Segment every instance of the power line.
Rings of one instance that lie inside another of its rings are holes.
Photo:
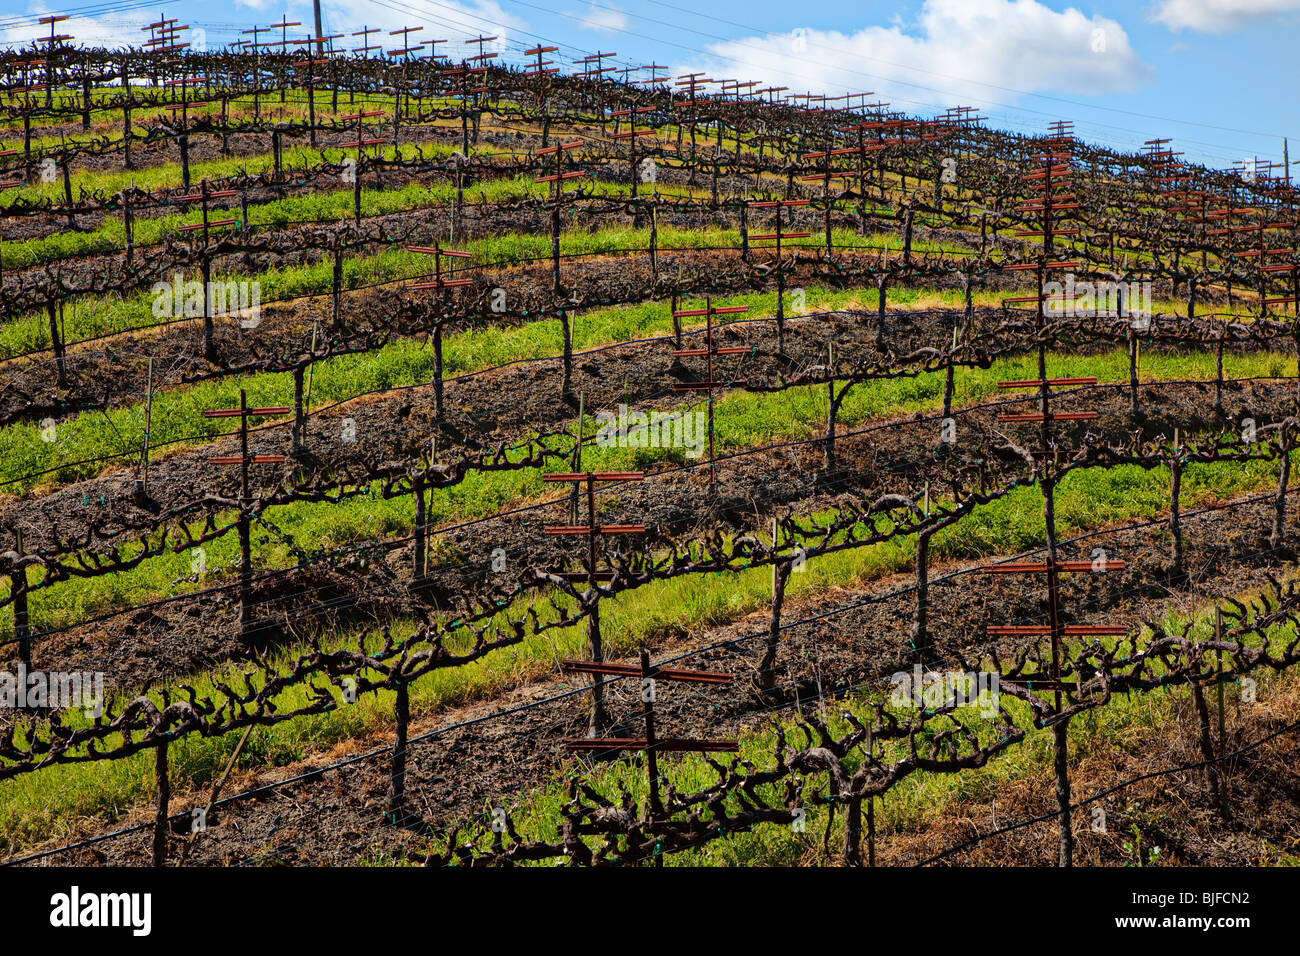
[[[1081,108],[1102,110],[1136,117],[1247,135],[1276,138],[1281,134],[1246,130],[1166,117],[1113,107],[1105,107],[1060,97],[980,81],[950,74],[946,74],[877,58],[872,58],[876,62],[941,78],[983,86],[1005,92],[1063,103]],[[705,18],[742,29],[751,30],[747,25],[717,17],[660,0],[645,0],[647,2],[679,12]],[[853,55],[851,51],[836,47],[809,43],[809,49],[824,49],[847,55]],[[665,24],[684,30],[689,29],[678,24]],[[601,7],[605,5],[589,0],[594,6]]]
[[[1103,106],[956,77],[950,77],[963,82],[1088,109],[1232,133],[1281,140],[1282,134],[1246,130],[1170,118],[1112,107]],[[672,46],[699,56],[724,60],[747,66],[747,60],[713,51],[706,51],[677,42],[636,32],[625,28],[609,27],[614,31],[656,43]],[[883,80],[890,83],[907,86],[946,97],[956,95],[949,91],[891,76],[835,65],[835,70],[873,80]],[[677,29],[719,42],[743,44],[747,38],[739,40],[620,10],[636,18]],[[1039,110],[1029,107],[987,99],[986,105],[1008,110],[1017,110],[1044,117],[1056,117],[1058,113]],[[553,10],[525,0],[509,0],[519,5],[580,22],[583,18],[569,13]],[[879,60],[885,64],[949,79],[947,74],[938,74],[915,67]],[[783,66],[782,72],[813,79],[820,77]],[[857,56],[854,52],[832,47],[820,47],[845,56]],[[1110,128],[1138,135],[1149,136],[1147,132],[1114,126]],[[1185,142],[1217,148],[1223,148],[1222,143],[1204,143],[1184,138]],[[930,101],[902,98],[916,106],[931,106]],[[752,28],[716,17],[709,18],[747,30]],[[836,90],[851,90],[847,85],[831,83]],[[609,10],[615,9],[591,0],[594,6]],[[683,9],[664,4],[676,10]]]

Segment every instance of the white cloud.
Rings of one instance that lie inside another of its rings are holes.
[[[496,0],[438,0],[438,7],[410,0],[407,12],[352,0],[322,0],[325,33],[346,34],[339,43],[344,50],[361,45],[361,38],[350,35],[364,27],[381,28],[383,35],[373,34],[368,41],[388,49],[400,46],[400,37],[390,37],[387,32],[407,25],[424,27],[411,35],[411,43],[427,39],[448,39],[448,44],[439,44],[439,52],[457,59],[479,52],[462,41],[477,35],[498,35],[499,41],[486,47],[488,52],[502,52],[511,33],[524,27],[524,21],[504,11]],[[60,25],[63,32],[73,34],[78,44],[111,46],[139,45],[150,36],[139,28],[158,19],[158,9],[113,11],[98,17],[76,17]],[[233,11],[246,19],[245,28],[279,22],[287,10],[289,22],[300,21],[302,25],[288,29],[290,39],[308,36],[313,30],[312,6],[307,0],[234,0]],[[21,43],[48,33],[48,27],[24,26],[0,31],[0,42]],[[26,11],[33,19],[50,11],[44,0],[35,0]],[[231,31],[222,31],[219,42],[215,31],[210,45],[230,39]],[[197,38],[199,32],[196,27],[185,39]],[[428,11],[429,18],[419,16],[422,8]]]
[[[1149,19],[1163,24],[1174,32],[1188,31],[1218,34],[1240,27],[1251,21],[1300,11],[1300,0],[1160,0]]]
[[[1001,86],[1030,93],[1047,91],[1084,96],[1137,90],[1154,72],[1134,50],[1124,29],[1115,20],[1095,14],[1090,17],[1071,7],[1059,13],[1034,0],[926,0],[914,23],[867,27],[850,34],[809,29],[713,44],[708,48],[712,58],[689,69],[705,69],[715,78],[759,79],[768,84],[834,93],[872,89],[882,98],[940,106],[996,100],[1003,103],[1018,98]]]
[[[629,24],[628,18],[622,10],[611,7],[597,8],[593,2],[585,13],[577,13],[573,11],[564,11],[569,15],[577,18],[581,29],[607,33],[625,30]]]
[[[502,52],[512,32],[520,29],[525,25],[522,20],[505,12],[494,0],[482,0],[478,2],[458,2],[454,0],[439,0],[438,6],[427,6],[431,19],[422,18],[417,12],[406,12],[374,4],[363,4],[353,0],[323,0],[327,33],[345,33],[344,41],[348,47],[359,44],[359,39],[350,35],[364,27],[379,27],[385,31],[383,40],[371,39],[371,43],[381,43],[390,48],[388,31],[406,26],[424,26],[423,30],[410,36],[412,43],[424,40],[446,39],[450,42],[438,45],[438,52],[456,60],[478,52],[478,46],[467,47],[464,40],[481,35],[498,36],[497,43],[485,45],[485,52]],[[409,11],[418,11],[426,6],[418,0],[412,0],[405,5]],[[398,37],[391,46],[395,48]]]
[[[77,45],[117,47],[132,44],[138,45],[150,36],[140,28],[158,19],[157,11],[127,10],[119,12],[112,12],[99,17],[76,16],[59,24],[60,32],[72,35]],[[49,14],[52,10],[44,3],[37,2],[28,5],[26,14],[32,18],[32,24],[13,27],[0,31],[0,43],[17,46],[49,36],[49,27],[35,24],[36,18]]]

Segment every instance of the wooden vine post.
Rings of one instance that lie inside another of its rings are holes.
[[[639,665],[623,665],[599,661],[561,660],[560,664],[563,674],[590,674],[594,687],[599,686],[603,677],[639,677],[644,736],[612,738],[590,735],[585,738],[565,738],[564,745],[567,752],[606,755],[638,750],[644,754],[649,787],[646,830],[656,839],[650,851],[656,869],[662,866],[662,842],[658,835],[675,826],[666,816],[660,789],[659,755],[672,752],[734,753],[739,751],[738,741],[663,737],[657,735],[654,706],[660,681],[718,686],[730,683],[734,675],[719,672],[673,669],[651,664],[648,651],[643,648],[639,655]]]
[[[823,151],[805,153],[805,159],[812,160],[819,159],[823,160],[823,169],[817,174],[801,177],[802,182],[822,184],[822,201],[824,209],[824,244],[826,258],[830,259],[833,253],[832,232],[832,216],[834,205],[834,200],[831,194],[831,181],[838,178],[844,179],[851,178],[855,175],[850,171],[836,171],[831,164],[835,156],[855,153],[856,149],[852,147],[833,149],[833,139],[828,139],[827,148]]]
[[[345,180],[350,177],[353,190],[353,211],[354,221],[359,228],[361,221],[361,185],[362,167],[365,160],[364,148],[382,145],[385,139],[379,137],[366,137],[365,120],[384,116],[384,110],[371,110],[341,116],[341,120],[346,123],[355,121],[357,125],[357,140],[346,145],[357,150],[355,161],[350,169],[345,169]]]
[[[585,145],[583,140],[576,140],[537,150],[537,156],[555,156],[554,170],[552,174],[535,178],[534,184],[549,183],[551,215],[552,274],[552,292],[557,298],[562,295],[560,260],[560,240],[561,206],[564,199],[563,184],[567,180],[587,176],[586,170],[577,170],[563,171],[563,159],[566,151]],[[566,341],[566,350],[571,347]]]
[[[209,456],[208,463],[212,465],[237,465],[240,469],[240,512],[236,520],[240,549],[240,559],[238,588],[240,633],[243,640],[252,643],[254,636],[251,542],[252,500],[249,469],[252,464],[282,464],[287,460],[285,455],[250,455],[248,450],[249,418],[290,414],[291,410],[288,406],[248,407],[246,390],[240,389],[240,406],[235,409],[204,410],[203,416],[209,419],[239,417],[240,455]]]
[[[165,867],[169,848],[169,812],[171,791],[169,776],[169,732],[159,725],[157,731],[160,735],[160,741],[154,746],[155,760],[156,807],[153,827],[152,864],[155,868]]]
[[[178,198],[180,203],[199,203],[202,211],[202,222],[179,226],[179,232],[202,232],[202,245],[200,255],[200,264],[202,283],[202,309],[204,356],[210,362],[215,362],[217,358],[214,340],[214,324],[212,312],[213,296],[211,281],[211,268],[212,256],[210,248],[211,229],[240,225],[240,220],[235,217],[211,220],[209,206],[210,201],[238,196],[238,190],[210,190],[206,179],[203,179],[198,193],[190,193]]]
[[[763,651],[763,655],[757,668],[754,683],[755,689],[762,693],[771,690],[775,685],[775,663],[780,640],[782,614],[786,585],[794,565],[793,561],[781,561],[774,558],[772,568],[768,632]],[[777,552],[780,526],[779,519],[774,518],[772,522],[772,553]]]
[[[30,669],[32,665],[31,635],[28,596],[29,582],[28,583],[24,536],[22,530],[14,530],[15,549],[13,553],[10,586],[11,601],[13,608],[14,632],[20,660],[23,666]]]
[[[441,293],[436,308],[438,312],[433,324],[432,338],[434,347],[434,366],[433,379],[435,403],[435,418],[441,423],[444,415],[443,360],[442,339],[443,327],[450,316],[450,297],[446,290],[471,285],[473,280],[468,278],[460,279],[443,277],[442,258],[469,258],[472,254],[467,251],[444,249],[435,241],[434,246],[407,246],[406,251],[432,255],[434,259],[434,280],[412,283],[408,288],[412,291],[432,290]]]
[[[778,354],[784,354],[784,323],[785,317],[784,306],[785,274],[782,259],[782,241],[791,239],[812,237],[810,232],[782,232],[782,209],[809,205],[810,200],[802,199],[783,199],[785,200],[753,201],[748,202],[749,208],[772,208],[775,212],[775,231],[771,233],[749,234],[748,239],[752,242],[775,241],[773,261],[777,287],[776,317],[778,336]]]
[[[628,120],[628,129],[611,135],[615,139],[628,139],[629,157],[629,198],[635,199],[638,194],[640,176],[637,166],[637,137],[654,136],[655,132],[653,127],[638,129],[636,125],[637,115],[654,111],[653,105],[644,107],[634,107],[624,110],[615,111],[609,114],[617,119],[626,116]]]
[[[553,536],[586,536],[588,540],[588,569],[580,572],[550,571],[550,576],[574,583],[585,582],[588,588],[579,598],[586,614],[588,647],[591,662],[598,664],[604,660],[599,618],[600,582],[611,582],[616,576],[616,571],[598,571],[598,538],[602,536],[640,534],[646,532],[643,524],[597,524],[594,491],[596,483],[615,482],[641,482],[645,477],[643,472],[575,472],[543,475],[543,482],[565,482],[585,487],[587,506],[587,524],[547,525],[543,533]],[[588,735],[592,737],[600,736],[607,724],[603,683],[593,675],[591,705],[589,710]]]
[[[1036,388],[1038,395],[1039,412],[999,414],[998,422],[1039,424],[1038,477],[1043,496],[1047,558],[1045,564],[1014,562],[986,566],[984,571],[993,575],[1026,574],[1047,576],[1048,625],[988,626],[989,636],[1050,637],[1051,670],[1044,680],[1034,679],[1029,689],[1054,693],[1054,715],[1062,714],[1063,695],[1076,687],[1062,678],[1061,644],[1068,637],[1122,636],[1128,629],[1117,626],[1065,625],[1060,612],[1059,574],[1073,572],[1103,572],[1123,569],[1124,562],[1101,557],[1100,561],[1063,561],[1058,557],[1054,491],[1057,479],[1055,462],[1059,452],[1053,437],[1053,423],[1097,419],[1096,411],[1052,412],[1050,405],[1052,387],[1096,384],[1096,378],[1047,378],[1045,302],[1066,300],[1066,296],[1046,296],[1044,289],[1048,269],[1076,269],[1079,263],[1051,260],[1053,240],[1055,236],[1078,235],[1077,228],[1061,229],[1057,224],[1058,213],[1080,208],[1074,197],[1055,191],[1067,187],[1070,153],[1064,149],[1073,141],[1069,123],[1057,122],[1044,142],[1045,150],[1030,157],[1043,165],[1025,177],[1042,196],[1021,204],[1020,210],[1041,221],[1041,228],[1016,234],[1043,239],[1037,261],[1024,265],[1037,271],[1038,295],[1012,298],[1003,302],[1033,301],[1036,305],[1038,378],[1028,380],[998,382],[1001,389]],[[1071,823],[1071,795],[1068,771],[1068,718],[1058,716],[1051,721],[1055,746],[1054,767],[1058,808],[1058,864],[1063,867],[1073,866],[1074,839]]]
[[[673,350],[672,355],[676,358],[704,356],[707,360],[707,379],[695,382],[674,382],[671,387],[675,391],[706,391],[707,423],[709,446],[710,486],[715,487],[717,478],[714,430],[713,390],[732,387],[741,383],[730,381],[720,381],[715,378],[714,359],[719,356],[745,354],[752,352],[752,348],[744,346],[720,347],[714,345],[713,320],[714,315],[746,313],[748,306],[713,307],[710,297],[706,297],[704,309],[674,310],[673,314],[676,319],[702,316],[706,318],[706,343],[704,348]]]

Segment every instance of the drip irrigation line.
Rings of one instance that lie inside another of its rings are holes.
[[[1287,725],[1249,744],[1244,745],[1230,752],[1196,762],[1144,773],[1097,792],[1088,797],[1070,804],[1069,811],[1079,809],[1138,783],[1170,774],[1193,771],[1249,753],[1282,736],[1300,730],[1300,720]],[[920,867],[939,861],[996,836],[1060,817],[1065,811],[1058,809],[1036,817],[1026,819],[980,834],[912,865]]]
[[[598,683],[602,688],[630,678],[624,674],[602,678],[598,681],[543,698],[443,726],[408,739],[408,747],[462,729],[525,712],[588,692]],[[224,805],[268,792],[282,786],[322,776],[328,772],[343,768],[393,752],[393,745],[387,745],[290,777],[222,798],[215,805]],[[151,821],[20,858],[0,862],[1,867],[31,862],[151,828]],[[915,591],[912,585],[780,625],[782,631],[812,623],[873,603],[877,603]],[[748,641],[768,639],[769,631],[765,629],[744,636],[711,643],[658,661],[660,666],[685,660],[720,649],[731,648]],[[1124,527],[1092,532],[1058,542],[1058,547],[1101,534],[1111,534],[1160,523],[1151,519]],[[976,566],[931,579],[931,583],[937,583],[982,570],[982,566]],[[1244,505],[1247,501],[1186,513],[1187,517]],[[1003,560],[1015,561],[1044,552],[1046,545]],[[172,815],[169,819],[176,820],[189,816],[188,811]],[[1060,814],[1058,812],[1038,819],[1049,819]],[[826,699],[824,693],[812,699]],[[1079,805],[1100,798],[1095,796]],[[865,680],[856,686],[867,686]],[[960,847],[945,852],[956,852]]]
[[[71,624],[30,635],[33,640],[65,633],[87,625],[100,623],[137,610],[159,607],[224,592],[239,586],[237,580],[221,585],[162,598],[132,607],[119,609]],[[439,534],[460,531],[487,523],[566,504],[567,496],[536,503],[446,526],[433,527],[426,524],[424,531]],[[410,535],[384,540],[372,539],[335,549],[315,560],[314,564],[377,548],[389,553],[415,540],[415,531]],[[797,447],[824,444],[824,436],[815,436],[741,450],[715,458],[717,462],[737,460],[751,455],[764,454]],[[837,433],[837,440],[847,440],[889,428],[917,424],[917,419],[905,419]],[[309,565],[299,564],[257,572],[254,577],[255,584],[309,570]],[[709,461],[696,461],[670,467],[652,473],[657,479],[708,467]],[[964,411],[1005,406],[1033,399],[1029,396],[1001,400]],[[1055,394],[1063,395],[1114,386],[1097,384],[1065,390]],[[892,470],[900,473],[916,463],[901,463]],[[615,489],[627,482],[610,482],[606,489]],[[0,641],[0,646],[18,643],[17,638]],[[37,583],[29,591],[42,591],[42,585]],[[859,472],[838,480],[846,482]],[[936,420],[941,416],[931,415],[927,420]],[[1258,497],[1272,497],[1271,491]],[[1187,517],[1199,512],[1183,512]],[[226,531],[234,527],[232,523],[225,526]]]

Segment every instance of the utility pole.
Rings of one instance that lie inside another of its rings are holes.
[[[318,56],[324,56],[325,51],[324,46],[324,36],[322,26],[322,17],[320,0],[313,0],[314,24],[318,47]]]

